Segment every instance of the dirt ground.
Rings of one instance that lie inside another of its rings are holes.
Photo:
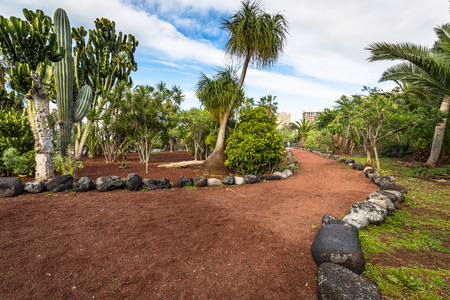
[[[349,213],[350,206],[355,202],[365,200],[367,195],[378,188],[360,172],[355,171],[342,164],[305,151],[291,150],[301,171],[287,180],[264,182],[259,184],[238,186],[206,187],[190,190],[182,189],[132,192],[127,190],[80,193],[65,192],[57,194],[23,195],[13,198],[0,198],[0,299],[116,299],[120,298],[141,299],[317,299],[315,277],[318,270],[310,254],[310,248],[325,213],[340,217]],[[167,176],[173,184],[180,176],[199,177],[199,168],[165,169],[156,167],[159,163],[192,160],[191,156],[184,152],[154,154],[149,173],[145,175],[145,165],[138,162],[133,154],[127,161],[128,169],[119,169],[118,164],[105,164],[102,156],[83,163],[85,167],[77,172],[77,176],[88,176],[95,180],[101,176],[117,175],[123,178],[130,173],[137,173],[144,178],[159,179]]]

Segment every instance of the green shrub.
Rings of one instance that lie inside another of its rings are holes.
[[[13,148],[17,151],[18,156],[22,156],[27,157],[34,148],[34,137],[31,131],[29,122],[25,108],[21,111],[17,111],[12,108],[7,111],[0,110],[0,171],[5,172],[11,172],[15,173],[10,167],[6,167],[6,165],[11,166],[11,160],[5,163],[3,160],[3,154],[6,149]]]
[[[26,153],[20,153],[16,148],[10,147],[3,151],[3,153],[1,157],[3,169],[6,171],[7,176],[16,175],[32,175],[34,171],[35,162],[34,158],[35,154],[33,150]]]
[[[325,129],[323,130],[313,129],[311,130],[310,130],[305,142],[305,148],[307,149],[311,149],[323,152],[328,152],[333,149],[331,133],[327,130]]]
[[[240,122],[237,129],[227,140],[227,144],[225,152],[228,158],[224,164],[231,168],[236,174],[264,174],[271,173],[278,168],[279,163],[283,160],[282,156],[284,152],[283,141],[281,136],[276,129],[276,118],[269,116],[266,109],[258,107],[243,114],[240,118]]]

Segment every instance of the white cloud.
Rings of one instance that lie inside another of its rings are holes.
[[[266,94],[278,95],[278,93],[289,94],[294,96],[307,97],[317,97],[319,96],[323,98],[338,99],[344,92],[325,85],[316,83],[309,80],[287,75],[272,72],[250,69],[247,74],[245,81],[246,85],[254,89],[258,89],[266,91]]]
[[[270,13],[281,12],[287,17],[290,27],[286,48],[279,62],[284,70],[292,70],[281,74],[280,68],[270,71],[250,70],[245,82],[249,91],[261,94],[281,94],[284,98],[313,97],[330,100],[330,106],[343,92],[358,93],[362,85],[381,86],[377,82],[381,74],[390,63],[383,62],[371,63],[366,62],[369,53],[363,49],[371,43],[379,41],[396,42],[407,41],[430,46],[436,38],[432,28],[449,21],[448,2],[440,0],[421,1],[417,0],[382,0],[372,1],[350,0],[322,0],[318,1],[302,0],[262,0],[265,10]],[[50,16],[60,6],[68,12],[72,26],[92,28],[95,18],[104,17],[115,21],[118,30],[135,35],[140,43],[137,54],[141,78],[146,78],[145,71],[154,72],[163,65],[172,69],[168,74],[177,70],[186,71],[186,77],[175,77],[184,81],[184,86],[194,86],[196,77],[191,74],[203,72],[208,73],[216,66],[227,63],[221,46],[226,35],[220,29],[221,17],[229,16],[240,8],[240,0],[96,0],[45,0],[0,1],[0,11],[3,16],[15,15],[22,18],[22,8],[41,9]],[[160,80],[171,81],[174,77],[169,77]],[[359,87],[352,91],[348,92],[348,88]]]

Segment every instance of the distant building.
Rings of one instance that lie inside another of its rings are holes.
[[[279,112],[281,113],[277,113],[277,122],[278,124],[277,129],[280,129],[286,126],[290,123],[292,123],[296,121],[297,114],[285,112]]]
[[[306,121],[308,121],[312,123],[315,121],[318,113],[324,112],[324,109],[316,109],[314,110],[303,110],[302,113],[302,119]]]

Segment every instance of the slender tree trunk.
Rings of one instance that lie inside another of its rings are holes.
[[[435,131],[431,149],[430,155],[425,165],[426,167],[431,168],[435,168],[441,152],[445,132],[447,124],[447,117],[435,126]],[[443,100],[440,109],[443,113],[448,114],[450,107],[450,95],[446,95]]]
[[[201,172],[210,175],[212,174],[217,175],[228,175],[232,170],[224,165],[227,158],[225,152],[226,130],[228,119],[233,108],[235,104],[246,75],[247,69],[251,58],[252,52],[248,52],[243,66],[240,78],[238,84],[236,92],[231,103],[226,112],[223,113],[220,122],[218,139],[214,150],[210,156],[205,160],[201,168]]]
[[[197,158],[198,148],[198,144],[194,141],[194,150],[195,148],[194,153],[194,159],[196,162]]]
[[[232,172],[229,168],[224,165],[226,160],[226,156],[224,152],[225,151],[226,129],[230,112],[232,111],[230,109],[222,115],[219,126],[219,131],[217,140],[216,145],[214,150],[211,154],[204,162],[201,168],[201,172],[208,175],[227,175]]]
[[[351,125],[349,125],[347,131],[345,141],[343,147],[343,154],[345,154],[349,155],[350,153],[350,145],[352,137],[350,129],[351,127]]]
[[[364,151],[365,149],[367,160],[366,158],[366,163],[371,166],[372,165],[370,144],[368,140],[369,139],[364,139]]]
[[[54,148],[52,142],[52,133],[48,121],[48,106],[46,106],[46,98],[49,95],[41,92],[40,78],[33,78],[35,88],[31,95],[26,96],[27,107],[30,121],[30,126],[35,139],[35,156],[36,166],[35,168],[36,172],[35,176],[36,180],[48,180],[54,177],[54,171],[53,154]]]
[[[377,151],[377,148],[375,144],[373,147],[373,148],[376,161],[377,166],[377,170],[378,172],[381,171],[380,162],[379,164],[379,159]]]
[[[339,136],[339,133],[334,133],[336,134],[332,134],[333,148],[333,154],[342,154],[342,137]]]

